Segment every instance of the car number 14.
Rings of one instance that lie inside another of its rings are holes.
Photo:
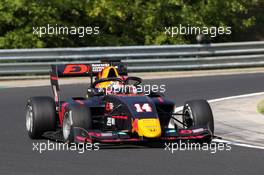
[[[152,112],[152,109],[150,105],[148,104],[150,103],[146,103],[142,104],[143,105],[136,103],[138,104],[134,104],[135,107],[137,112]]]

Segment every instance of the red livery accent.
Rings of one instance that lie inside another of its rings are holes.
[[[90,69],[90,67],[86,65],[80,64],[68,64],[70,65],[66,65],[65,70],[64,68],[63,74],[81,74],[88,73]]]
[[[90,132],[89,131],[89,135],[92,136],[101,137],[101,134],[100,133]]]
[[[92,140],[88,138],[86,138],[86,142],[92,143]]]
[[[74,100],[78,103],[84,105],[85,103],[83,101],[79,100]]]
[[[76,139],[80,141],[83,141],[84,142],[87,138],[79,136],[76,136]]]
[[[198,136],[190,136],[182,137],[178,137],[178,139],[188,139],[186,140],[191,139],[201,139],[205,137],[206,136],[200,135],[196,135]]]
[[[116,139],[102,140],[99,142],[105,143],[120,142],[133,142],[140,141],[144,141],[144,140],[137,138],[132,138],[130,139]]]
[[[179,134],[192,134],[194,132],[191,130],[179,130]]]
[[[65,111],[65,107],[69,104],[67,103],[63,103],[61,107],[61,111],[60,109],[59,114],[60,126],[62,126],[63,119]]]
[[[118,119],[122,119],[127,120],[128,118],[128,116],[112,116],[112,118]]]
[[[105,111],[108,112],[112,110],[113,108],[113,103],[112,105],[108,102],[106,102],[105,107]]]
[[[138,130],[138,119],[135,119],[132,124],[133,131],[137,132]]]
[[[58,79],[58,77],[52,76],[50,76],[51,80],[53,80],[57,81]]]
[[[92,140],[91,139],[79,136],[76,136],[76,139],[79,141],[83,142],[87,142],[92,143]]]
[[[158,97],[159,102],[163,103],[164,101],[162,97]]]

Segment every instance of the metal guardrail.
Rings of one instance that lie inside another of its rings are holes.
[[[112,59],[117,58],[128,64],[128,70],[133,72],[156,71],[179,70],[209,69],[226,68],[251,67],[257,67],[264,66],[264,41],[257,42],[224,43],[212,44],[176,45],[150,46],[134,46],[112,47],[95,47],[73,48],[56,48],[34,49],[18,49],[0,50],[0,75],[36,74],[47,74],[52,64],[79,63],[92,63],[99,62],[99,59]]]

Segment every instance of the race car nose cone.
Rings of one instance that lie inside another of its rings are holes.
[[[143,136],[149,138],[156,138],[161,136],[161,128],[159,119],[153,118],[155,119],[150,118],[152,119],[142,119],[138,120],[137,131],[139,136]]]

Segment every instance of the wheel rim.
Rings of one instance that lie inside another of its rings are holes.
[[[190,107],[186,107],[188,108],[185,110],[183,115],[184,115],[183,121],[184,121],[185,128],[190,128],[188,127],[194,126],[194,124],[193,115],[191,110]]]
[[[67,140],[70,134],[71,126],[72,125],[71,118],[71,112],[67,113],[66,112],[63,122],[63,136],[65,140]]]
[[[33,128],[33,117],[32,106],[28,106],[28,108],[26,114],[26,128],[28,132],[32,132]]]

